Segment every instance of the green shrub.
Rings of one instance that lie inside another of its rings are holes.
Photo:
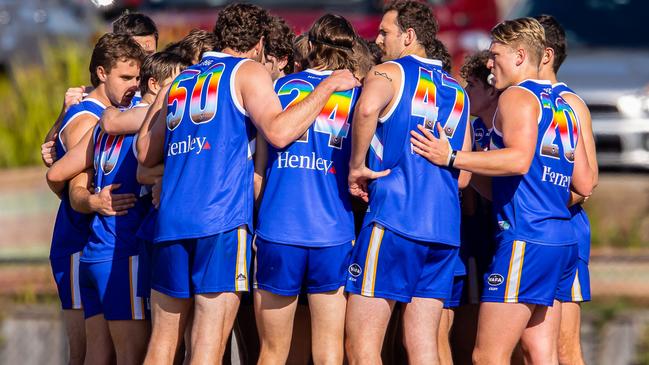
[[[11,65],[9,74],[0,75],[0,100],[2,100],[2,113],[0,113],[0,168],[40,164],[40,146],[45,135],[58,115],[65,91],[69,86],[88,85],[88,65],[91,49],[86,45],[62,41],[40,46],[43,60],[42,64],[24,65],[17,61]]]

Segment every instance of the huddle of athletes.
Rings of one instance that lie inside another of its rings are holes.
[[[72,364],[206,364],[221,363],[234,326],[244,362],[339,364],[411,363],[416,364],[504,364],[508,363],[583,364],[579,340],[580,302],[590,300],[588,270],[589,224],[581,205],[597,184],[597,168],[589,113],[583,101],[555,76],[566,55],[565,32],[552,16],[506,20],[493,28],[491,49],[469,56],[462,68],[465,88],[451,76],[448,51],[436,37],[438,25],[427,5],[413,1],[395,1],[386,6],[375,45],[362,40],[344,17],[328,14],[317,20],[306,34],[296,37],[283,20],[254,5],[232,4],[219,12],[213,32],[196,30],[156,54],[157,32],[154,22],[143,14],[123,14],[94,47],[89,68],[92,88],[69,88],[61,114],[42,147],[49,186],[62,199],[54,229],[50,259],[63,309]]]

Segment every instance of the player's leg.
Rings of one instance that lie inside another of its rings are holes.
[[[288,358],[291,344],[295,313],[298,303],[298,296],[301,290],[308,257],[308,248],[293,245],[279,244],[255,237],[255,278],[254,303],[256,320],[261,346],[259,360],[259,364],[285,364]]]
[[[437,345],[439,357],[439,361],[441,365],[452,365],[453,363],[450,340],[450,331],[453,323],[454,315],[454,310],[449,308],[443,308],[440,318],[439,327],[437,338]]]
[[[584,363],[581,347],[580,337],[581,313],[581,304],[578,302],[566,302],[561,304],[561,318],[558,350],[559,354],[559,363],[567,365],[583,365]]]
[[[249,291],[248,276],[248,264],[251,258],[251,238],[245,227],[242,226],[232,230],[196,240],[195,250],[192,254],[193,262],[191,269],[191,279],[194,290],[194,316],[191,337],[191,364],[221,363],[241,300],[241,292]]]
[[[194,251],[195,241],[191,240],[156,244],[153,249],[151,260],[152,269],[151,282],[151,300],[152,332],[144,364],[173,364],[179,346],[182,340],[193,301],[191,298],[192,292],[190,281],[190,254]]]
[[[116,353],[117,364],[133,365],[142,364],[146,355],[147,345],[149,341],[150,327],[149,321],[145,320],[111,320],[107,322]]]
[[[525,358],[526,363],[543,365],[544,364],[552,365],[558,363],[557,345],[561,315],[561,304],[557,300],[552,307],[537,305],[532,315],[528,324],[521,337],[521,345]]]
[[[347,274],[353,242],[329,247],[312,248],[308,249],[308,266],[306,274],[305,284],[309,297],[309,302],[311,314],[312,344],[313,361],[317,364],[342,364],[344,357],[344,339],[346,306],[347,302],[343,288],[347,278]]]
[[[76,365],[83,364],[86,350],[86,345],[85,322],[83,310],[79,309],[69,309],[67,310],[63,310],[63,320],[69,344],[69,365]]]
[[[298,303],[293,323],[293,330],[290,349],[286,365],[307,365],[310,363],[312,355],[311,346],[312,341],[310,311],[306,295],[299,294]]]
[[[345,348],[347,357],[350,365],[363,364],[381,364],[381,350],[383,343],[385,334],[395,301],[382,298],[367,297],[355,294],[350,294],[348,300],[345,325]]]
[[[85,364],[100,365],[105,364],[107,365],[115,363],[115,357],[114,346],[112,342],[108,325],[108,324],[101,313],[85,319],[85,327],[86,335],[89,340],[86,344]]]
[[[505,303],[485,302],[480,305],[480,311],[478,323],[478,332],[476,342],[476,346],[473,352],[473,362],[477,365],[490,364],[509,364],[511,355],[531,317],[536,305],[520,303]]]
[[[240,302],[240,294],[231,292],[225,292],[223,293],[208,293],[195,295],[194,302],[194,318],[191,337],[191,359],[190,364],[214,364],[222,362],[225,350],[234,322]]]
[[[257,289],[254,291],[255,303],[255,313],[261,345],[259,360],[258,364],[284,364],[288,358],[291,342],[294,319],[298,300],[296,296],[290,296],[278,295],[262,289]]]
[[[81,251],[70,255],[51,259],[51,267],[56,284],[63,312],[63,320],[69,344],[69,363],[74,365],[83,364],[86,349],[85,322],[84,314],[82,308],[79,277],[79,262]]]
[[[416,364],[438,364],[440,360],[438,352],[438,338],[439,324],[444,300],[450,300],[454,281],[454,275],[458,260],[458,248],[440,244],[426,243],[420,245],[425,247],[425,261],[414,291],[412,301],[406,304],[403,315],[404,343],[408,356],[409,362]],[[444,335],[448,345],[448,330]]]

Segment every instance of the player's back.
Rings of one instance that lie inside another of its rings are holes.
[[[458,246],[460,242],[460,211],[458,191],[459,170],[435,166],[413,151],[410,141],[410,131],[418,131],[417,125],[423,125],[437,136],[436,122],[441,123],[448,137],[452,149],[461,150],[468,120],[468,99],[464,90],[449,74],[442,70],[441,62],[411,55],[392,61],[402,72],[402,89],[390,111],[380,119],[371,144],[369,167],[374,170],[392,169],[390,174],[373,182],[370,186],[370,203],[365,223],[377,222],[404,236],[418,240],[441,243]]]
[[[256,232],[261,238],[274,242],[310,246],[326,246],[349,242],[354,239],[354,224],[347,184],[351,146],[351,122],[354,108],[360,89],[356,88],[347,91],[334,93],[330,98],[320,114],[302,137],[285,148],[279,149],[269,146],[269,153],[264,194],[259,213],[259,223]],[[288,108],[308,96],[332,71],[316,71],[311,69],[278,79],[275,87],[283,108]]]
[[[62,196],[54,227],[50,257],[55,258],[67,256],[73,253],[81,251],[88,241],[88,237],[90,233],[90,224],[91,216],[74,211],[71,206],[67,189],[65,189]],[[76,118],[87,115],[99,120],[106,107],[102,103],[95,99],[91,98],[86,98],[79,103],[71,106],[65,114],[55,142],[55,147],[58,158],[60,158],[66,153],[69,146],[66,147],[61,138],[62,133]]]
[[[139,195],[142,186],[136,180],[137,168],[137,159],[135,149],[135,135],[107,135],[98,124],[93,131],[94,157],[94,165],[95,173],[94,178],[95,194],[110,184],[121,184],[118,189],[113,190],[114,193]],[[81,259],[85,262],[101,262],[136,255],[138,251],[136,235],[146,210],[142,202],[138,200],[133,208],[128,209],[127,214],[120,216],[107,216],[96,213],[92,218],[91,233]]]
[[[253,201],[253,168],[252,153],[254,146],[254,128],[245,111],[238,102],[234,93],[234,77],[239,66],[248,60],[216,52],[207,52],[199,63],[186,69],[175,78],[169,91],[164,154],[165,169],[155,241],[159,242],[180,239],[205,237],[227,231],[246,224],[251,228]]]
[[[518,240],[536,243],[558,245],[575,244],[576,240],[570,222],[570,215],[567,205],[569,199],[575,149],[578,138],[578,122],[573,111],[564,99],[552,91],[552,85],[548,81],[526,80],[515,86],[531,93],[538,101],[541,110],[538,120],[538,132],[534,156],[527,174],[515,176],[493,178],[493,201],[500,231],[498,235],[500,241],[508,242]],[[503,148],[503,136],[495,127],[492,136],[492,148]]]
[[[581,204],[576,204],[570,207],[571,219],[575,232],[578,236],[579,242],[578,253],[579,251],[579,258],[587,262],[589,261],[590,253],[590,223],[587,215]],[[573,90],[564,83],[559,83],[552,85],[553,92],[561,96],[565,94],[571,94],[583,101]]]

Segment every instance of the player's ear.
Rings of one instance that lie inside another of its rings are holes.
[[[516,66],[520,66],[525,60],[528,56],[527,52],[524,48],[520,47],[518,49],[517,47],[515,54],[516,58],[515,62]]]
[[[154,94],[157,94],[161,88],[161,86],[158,82],[154,77],[150,77],[147,81],[147,86],[150,91]]]
[[[285,56],[280,59],[278,59],[277,64],[279,70],[283,70],[286,66],[288,63],[288,58],[289,57]]]
[[[107,79],[108,72],[105,70],[103,66],[98,66],[96,69],[96,74],[100,82],[105,82]]]
[[[416,40],[417,40],[417,37],[415,32],[414,29],[410,28],[408,28],[404,33],[404,45],[407,46],[408,46]]]
[[[550,47],[546,47],[544,50],[542,60],[541,62],[543,65],[550,64],[553,62],[554,56],[554,50]]]

